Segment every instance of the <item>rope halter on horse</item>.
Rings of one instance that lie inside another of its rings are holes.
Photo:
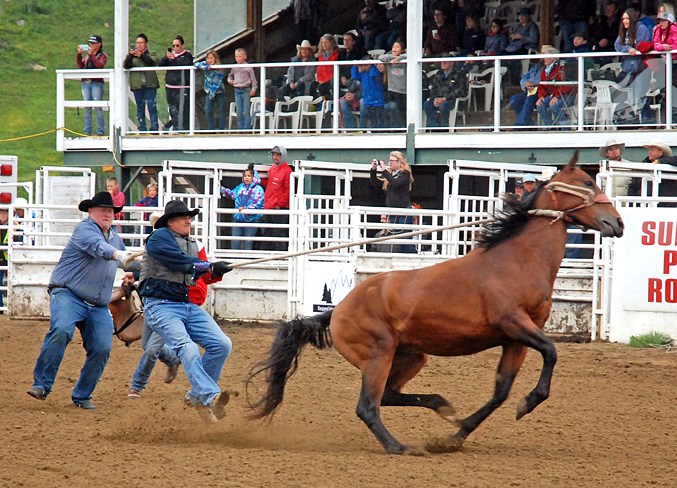
[[[561,219],[568,223],[577,224],[577,222],[568,215],[580,209],[585,208],[594,204],[612,204],[606,194],[600,193],[596,194],[594,190],[561,182],[554,181],[545,185],[545,189],[549,192],[559,191],[571,194],[582,199],[582,203],[572,208],[561,211],[541,209],[530,210],[529,214],[537,216],[554,217],[553,223]]]

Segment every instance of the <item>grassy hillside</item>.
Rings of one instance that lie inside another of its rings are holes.
[[[7,140],[44,132],[55,128],[55,69],[75,68],[76,45],[85,43],[91,34],[100,34],[104,40],[104,48],[109,55],[109,67],[113,66],[114,55],[113,50],[114,0],[90,0],[86,2],[70,0],[1,0],[0,5],[0,154],[19,156],[20,181],[34,180],[36,169],[44,165],[62,165],[63,155],[56,151],[54,133],[43,136],[12,141]],[[174,35],[182,33],[188,47],[193,45],[193,2],[184,0],[130,0],[129,30],[131,37],[142,31],[148,35],[150,48],[158,53],[164,52]],[[82,131],[82,114],[75,120],[69,119],[69,128]],[[46,70],[33,70],[31,64],[43,66]]]

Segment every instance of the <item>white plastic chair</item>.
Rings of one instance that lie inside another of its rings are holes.
[[[228,119],[228,126],[229,130],[237,129],[237,118],[236,107],[235,102],[230,102],[229,108]]]
[[[624,103],[632,107],[632,90],[628,88],[621,88],[617,83],[607,80],[596,80],[592,82],[593,94],[591,98],[595,104],[584,108],[588,112],[593,112],[592,123],[595,129],[612,130],[616,129],[613,119],[619,102],[614,102],[614,92],[621,92],[625,93],[627,98]]]
[[[299,128],[302,129],[306,125],[307,125],[309,132],[311,127],[311,121],[314,121],[315,133],[320,134],[325,113],[327,109],[327,104],[323,97],[322,97],[309,101],[302,101],[301,106]]]
[[[298,133],[301,110],[303,101],[313,101],[313,96],[297,96],[285,102],[280,101],[276,102],[273,117],[275,130],[279,131],[281,127],[281,123],[284,123],[285,130],[294,133]]]
[[[495,81],[495,68],[490,68],[478,73],[469,73],[469,90],[470,98],[472,102],[474,110],[477,110],[477,96],[472,96],[473,92],[480,90],[484,90],[484,111],[487,112],[491,110],[491,106],[493,99],[493,89]],[[501,78],[507,71],[507,67],[501,67],[500,72]],[[484,79],[488,76],[488,80]]]
[[[381,49],[373,49],[366,52],[375,60],[378,60],[381,55],[385,54],[385,50]]]
[[[257,125],[260,124],[261,97],[252,97],[250,100],[250,110],[252,125],[252,131],[256,133]],[[273,127],[273,112],[265,110],[264,114],[265,122],[265,127],[267,131],[272,131]]]
[[[465,109],[467,109],[470,97],[470,90],[467,95],[463,97],[456,98],[455,103],[453,108],[449,114],[449,124],[450,132],[454,132],[456,127],[456,121],[458,117],[462,117],[463,125],[466,125]],[[460,106],[462,102],[466,104],[463,110]]]

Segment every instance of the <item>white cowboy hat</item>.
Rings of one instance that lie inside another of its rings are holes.
[[[296,46],[297,51],[299,51],[303,48],[308,48],[312,50],[312,52],[315,52],[316,50],[316,46],[311,45],[311,43],[307,40],[303,40],[301,44]]]
[[[541,48],[540,53],[543,54],[559,54],[560,52],[558,49],[551,45],[543,45]]]
[[[618,142],[614,139],[610,139],[606,141],[605,145],[604,145],[599,148],[599,152],[602,157],[607,157],[606,152],[609,147],[614,146],[618,146],[620,149],[621,153],[624,151],[625,147],[625,143],[620,143]]]
[[[654,141],[643,145],[642,147],[646,148],[653,147],[660,149],[663,153],[663,157],[668,157],[672,155],[672,150],[669,146],[662,142]]]

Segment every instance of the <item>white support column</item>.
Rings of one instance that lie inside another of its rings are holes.
[[[423,0],[410,0],[407,4],[407,117],[407,125],[414,124],[417,128],[421,126],[422,120],[422,81],[420,61],[423,55],[422,43],[423,33]]]
[[[115,54],[116,52],[112,87],[114,87],[115,93],[111,91],[110,95],[111,105],[111,110],[114,110],[114,115],[112,119],[115,127],[121,128],[123,135],[127,128],[127,118],[128,106],[127,99],[128,85],[123,66],[123,62],[129,50],[130,41],[128,28],[129,22],[129,0],[115,0],[114,50]],[[112,102],[116,99],[117,103]]]

